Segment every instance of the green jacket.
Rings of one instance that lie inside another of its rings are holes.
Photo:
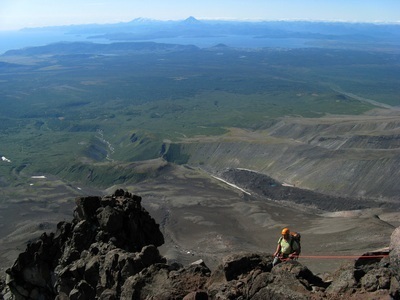
[[[287,242],[282,236],[279,240],[278,243],[281,247],[280,252],[283,256],[288,256],[293,253],[298,251],[299,250],[299,246],[297,242],[292,238],[294,237],[289,236],[289,238]]]

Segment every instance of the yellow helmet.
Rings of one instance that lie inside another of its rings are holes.
[[[291,233],[290,232],[289,228],[283,228],[281,234],[284,235]]]

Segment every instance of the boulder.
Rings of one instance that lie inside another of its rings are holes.
[[[381,289],[388,289],[390,288],[391,280],[391,273],[389,269],[385,268],[374,268],[364,275],[361,280],[361,285],[365,290],[369,292],[373,292],[378,290]]]
[[[204,264],[192,264],[188,266],[177,269],[165,264],[154,264],[126,280],[121,292],[121,299],[156,299],[160,300],[177,299],[182,299],[190,294],[191,296],[202,297],[208,296],[204,289],[211,272]]]
[[[272,270],[272,259],[269,257],[262,256],[258,254],[242,255],[238,254],[234,254],[225,258],[221,266],[226,279],[228,281],[236,279],[241,275],[245,274],[254,269],[257,268],[264,270]]]
[[[391,236],[390,244],[389,248],[390,252],[389,256],[390,258],[390,263],[395,270],[397,274],[397,278],[400,282],[400,227],[399,227],[394,230],[394,231]]]
[[[99,223],[100,227],[106,232],[112,233],[116,233],[123,228],[124,212],[119,209],[109,206],[107,206],[99,212],[97,216]]]
[[[327,289],[327,294],[334,295],[345,295],[352,294],[354,289],[356,288],[358,283],[358,279],[359,279],[356,272],[352,266],[348,266],[348,267],[340,269],[334,276],[334,278],[332,282],[328,288]]]
[[[97,209],[100,207],[101,203],[101,198],[96,196],[91,196],[93,197],[79,197],[75,199],[75,204],[76,202],[77,207],[74,212],[74,216],[75,220],[79,221],[84,220],[90,220],[95,218]]]
[[[389,256],[390,262],[390,267],[393,271],[394,276],[392,277],[391,282],[391,286],[390,290],[391,292],[391,296],[395,299],[400,299],[400,227],[397,227],[392,234],[389,248],[390,252]]]

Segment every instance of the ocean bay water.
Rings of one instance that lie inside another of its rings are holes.
[[[239,35],[229,35],[225,36],[205,37],[181,37],[165,38],[146,40],[128,40],[132,42],[152,41],[160,43],[166,43],[190,45],[194,45],[203,48],[212,47],[219,44],[223,44],[231,47],[246,48],[261,48],[265,47],[282,48],[298,48],[309,47],[311,40],[291,38],[258,38],[253,36]],[[97,43],[128,42],[123,40],[110,40],[102,38],[93,38],[88,35],[81,35],[71,34],[55,31],[0,31],[0,55],[9,50],[20,49],[30,47],[42,46],[53,43],[62,42],[68,42],[83,41]]]
[[[53,31],[37,31],[39,32],[31,31],[0,31],[0,55],[4,53],[9,50],[20,49],[28,47],[33,47],[42,46],[53,43],[62,42],[66,42],[85,41],[94,42],[96,40],[88,40],[87,36],[79,35],[67,34],[59,32]],[[104,40],[99,39],[96,42],[109,42],[108,40]]]

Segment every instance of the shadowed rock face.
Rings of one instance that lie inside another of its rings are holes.
[[[121,284],[130,276],[139,272],[143,269],[156,263],[165,262],[156,248],[164,243],[164,239],[158,225],[141,205],[141,198],[118,189],[112,196],[100,197],[85,197],[76,199],[77,206],[74,212],[74,218],[72,222],[60,222],[57,227],[57,232],[49,234],[44,233],[38,240],[28,245],[26,251],[20,254],[13,267],[7,270],[8,276],[8,285],[13,293],[21,297],[36,298],[32,295],[41,295],[47,299],[53,299],[58,295],[66,295],[74,299],[78,299],[74,295],[79,294],[86,295],[87,299],[93,299],[99,291],[111,289],[117,291],[121,288]]]
[[[315,275],[306,267],[297,261],[286,261],[272,268],[272,256],[267,254],[253,253],[235,254],[225,257],[219,266],[212,272],[201,259],[187,266],[174,263],[169,265],[156,248],[165,242],[158,225],[141,206],[141,198],[118,189],[113,195],[104,197],[85,197],[76,199],[77,205],[72,222],[60,222],[56,233],[44,234],[36,241],[29,244],[25,252],[21,253],[13,266],[7,270],[7,280],[8,290],[4,290],[6,299],[183,299],[358,299],[399,299],[400,295],[399,274],[400,274],[399,253],[400,249],[399,228],[394,231],[390,247],[391,254],[383,258],[365,259],[373,255],[385,253],[368,253],[354,262],[343,266],[331,275],[326,275],[322,278]]]

